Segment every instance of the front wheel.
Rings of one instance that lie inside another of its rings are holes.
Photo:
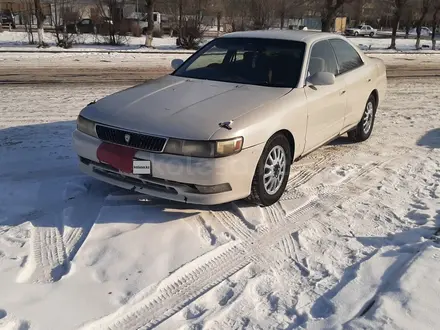
[[[251,192],[249,199],[253,203],[264,206],[268,206],[276,203],[284,192],[286,187],[290,171],[291,159],[292,159],[290,145],[288,139],[282,134],[276,134],[268,141],[258,162],[252,183]]]
[[[355,142],[362,142],[368,139],[372,132],[374,124],[376,109],[376,101],[374,96],[371,94],[368,100],[361,120],[357,126],[354,130],[348,132],[349,138]]]
[[[354,32],[354,36],[356,37],[360,34],[357,32],[358,31]]]

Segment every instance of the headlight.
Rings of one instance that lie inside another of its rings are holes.
[[[188,156],[207,158],[222,157],[231,155],[237,153],[241,151],[243,142],[243,137],[235,138],[234,139],[218,141],[191,141],[185,140],[169,139],[166,146],[164,151],[165,153]]]
[[[77,121],[77,128],[79,131],[91,136],[98,137],[95,128],[95,123],[81,116],[78,116]]]

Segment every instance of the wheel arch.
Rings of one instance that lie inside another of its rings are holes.
[[[287,129],[281,129],[273,134],[269,139],[276,135],[280,134],[285,136],[288,140],[290,148],[291,154],[291,162],[292,164],[295,156],[295,140],[293,134]]]

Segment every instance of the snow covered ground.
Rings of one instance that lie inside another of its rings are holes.
[[[366,143],[352,144],[342,138],[302,159],[292,167],[288,190],[279,203],[267,208],[259,208],[244,202],[231,203],[220,207],[200,208],[147,198],[114,188],[84,176],[77,170],[77,159],[71,148],[71,136],[78,111],[91,100],[120,90],[124,86],[102,85],[39,85],[31,86],[1,85],[0,101],[0,329],[135,329],[155,326],[159,329],[290,329],[298,327],[309,329],[437,329],[440,309],[440,246],[434,235],[440,225],[440,128],[438,78],[389,80],[389,93],[378,112],[374,133]]]
[[[97,37],[90,34],[83,34],[77,37],[75,45],[70,49],[66,50],[55,46],[55,36],[51,33],[46,33],[46,41],[52,46],[48,48],[37,49],[35,45],[29,45],[27,33],[23,32],[12,32],[6,31],[0,34],[0,50],[5,51],[24,51],[47,52],[63,51],[64,52],[87,52],[110,51],[137,52],[189,52],[176,48],[176,39],[168,37],[158,38],[154,38],[153,45],[155,49],[140,48],[145,42],[145,37],[127,37],[126,44],[122,46],[117,46],[103,45],[104,40],[102,36]],[[377,37],[373,38],[365,37],[358,37],[354,38],[350,38],[351,42],[367,51],[374,52],[396,52],[387,50],[391,42],[390,38]],[[396,40],[397,51],[415,51],[415,38],[406,39],[400,38]],[[421,45],[424,51],[431,51],[431,41],[427,39],[423,39]],[[213,38],[206,38],[206,42]],[[438,42],[438,49],[440,49],[440,42]]]
[[[130,36],[126,37],[126,46],[119,46],[101,45],[106,39],[102,36],[96,36],[92,34],[81,34],[75,38],[76,45],[75,43],[73,50],[95,51],[98,50],[124,50],[128,51],[133,50],[139,50],[140,46],[145,45],[145,36],[135,37]],[[28,44],[28,36],[26,32],[12,32],[6,31],[0,34],[0,48],[27,49],[35,49],[37,46]],[[153,45],[156,49],[165,51],[170,50],[176,50],[176,38],[165,37],[161,38],[154,38]],[[45,36],[47,43],[52,46],[48,49],[57,49],[56,44],[56,38],[53,33],[46,33]],[[143,51],[150,51],[146,47]],[[35,34],[34,38],[38,37]]]

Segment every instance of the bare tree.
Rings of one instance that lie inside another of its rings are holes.
[[[391,0],[390,4],[393,8],[392,27],[392,33],[391,44],[389,48],[390,49],[396,49],[396,42],[397,32],[400,20],[402,16],[403,10],[408,4],[410,0]]]
[[[283,29],[286,23],[286,19],[293,16],[297,17],[302,16],[303,7],[307,2],[307,0],[274,0],[272,6],[275,6],[276,10],[275,14],[280,21],[280,28]]]
[[[335,20],[338,12],[342,6],[346,3],[350,3],[353,1],[351,0],[323,0],[321,14],[322,32],[330,32],[332,25],[332,24]]]
[[[409,35],[409,33],[413,25],[414,21],[414,12],[412,6],[408,6],[403,9],[402,15],[405,27],[405,39],[408,39]]]
[[[421,31],[422,25],[428,13],[431,8],[432,2],[432,0],[417,0],[417,4],[418,16],[416,22],[416,30],[417,34],[416,45],[416,49],[420,49],[420,45]]]
[[[34,5],[33,0],[21,0],[20,5],[22,9],[21,13],[22,21],[24,25],[26,33],[27,33],[28,39],[29,44],[35,44],[34,36],[33,34],[32,21],[34,10],[33,11]]]
[[[248,15],[250,3],[250,0],[222,0],[223,12],[227,23],[229,24],[232,31],[245,30],[248,25]]]
[[[41,4],[41,0],[34,0],[35,14],[37,21],[38,41],[38,47],[47,47],[48,45],[44,40],[44,23],[45,17]]]
[[[81,13],[75,7],[75,0],[52,0],[53,10],[53,20],[55,24],[55,28],[54,35],[57,41],[57,46],[65,48],[71,48],[73,43],[75,41],[77,34],[67,31],[67,24],[72,23],[77,23],[81,17]]]
[[[155,0],[146,0],[146,4],[147,20],[148,25],[146,31],[146,33],[145,46],[151,48],[152,46],[153,39],[154,23],[154,10]]]
[[[432,27],[432,34],[431,38],[432,42],[432,50],[435,50],[436,48],[436,32],[439,22],[440,5],[440,0],[434,0],[433,5]]]
[[[104,35],[104,42],[113,45],[121,45],[127,43],[127,35],[130,30],[130,23],[128,20],[124,20],[122,13],[122,9],[126,1],[122,0],[98,0],[98,15],[95,27],[95,35],[99,34]]]

